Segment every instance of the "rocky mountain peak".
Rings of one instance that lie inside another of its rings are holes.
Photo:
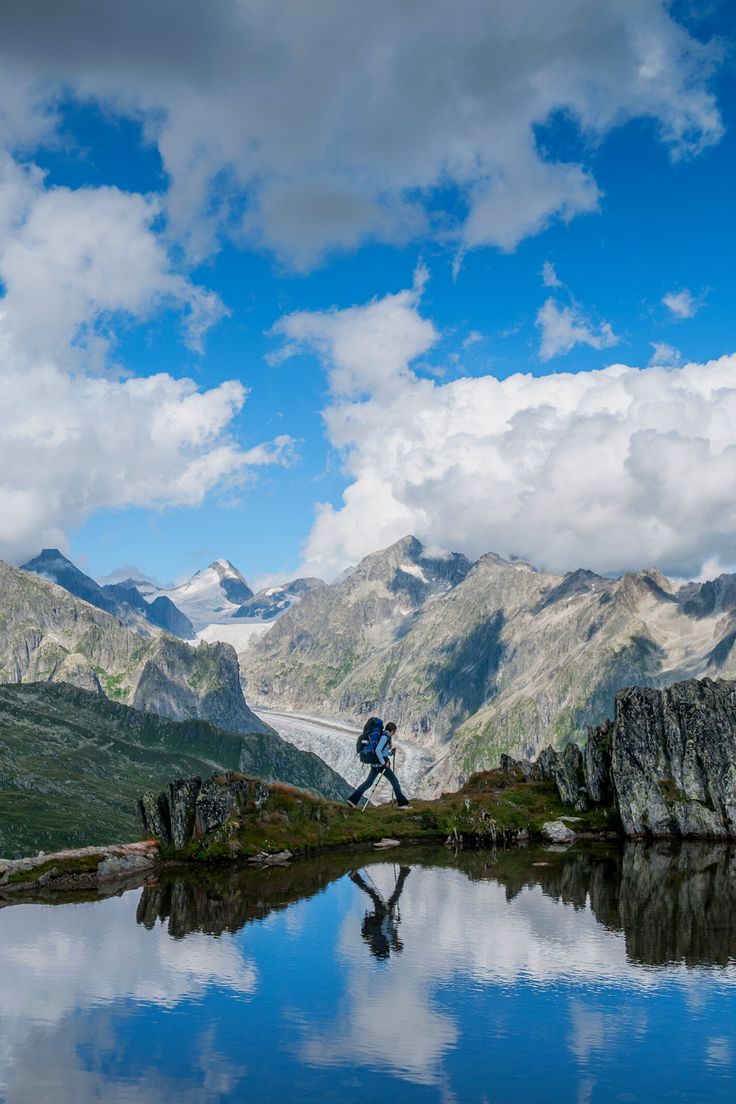
[[[722,574],[716,578],[702,583],[690,583],[680,588],[677,594],[677,598],[682,604],[684,612],[691,616],[699,618],[705,617],[715,614],[733,611],[736,607],[736,575],[730,574]]]
[[[466,576],[472,565],[465,555],[457,553],[430,554],[418,539],[412,535],[408,535],[384,550],[370,554],[361,561],[345,582],[371,581],[384,582],[392,592],[405,591],[420,601],[436,590],[446,590],[460,582]]]
[[[71,561],[61,553],[59,549],[53,548],[44,548],[34,559],[28,562],[35,565],[54,564],[58,564],[70,567],[74,567]],[[26,564],[23,569],[29,569]]]
[[[114,595],[110,595],[93,579],[79,569],[57,549],[43,549],[40,554],[22,565],[21,569],[48,579],[62,586],[75,596],[109,613],[116,613],[117,602]]]
[[[211,563],[208,570],[215,572],[221,588],[229,601],[238,604],[245,602],[252,598],[254,593],[247,583],[241,572],[227,559],[218,559]]]

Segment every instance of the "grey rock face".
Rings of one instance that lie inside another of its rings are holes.
[[[670,582],[654,568],[611,580],[581,569],[564,576],[535,571],[532,567],[489,554],[470,565],[447,561],[433,560],[412,537],[365,558],[346,578],[305,597],[240,656],[248,695],[268,706],[361,722],[371,713],[395,719],[401,730],[426,749],[441,753],[418,791],[427,797],[458,786],[461,774],[494,767],[501,752],[530,760],[546,744],[584,743],[586,730],[612,716],[617,690],[630,685],[665,685],[689,677],[715,675],[736,676],[736,576],[675,591]]]
[[[558,759],[554,776],[558,791],[563,804],[576,806],[579,801],[583,784],[583,764],[582,753],[577,745],[570,743],[565,748],[562,754]]]
[[[596,729],[589,730],[588,739],[583,750],[583,762],[586,787],[592,803],[610,805],[613,796],[610,772],[612,724],[607,721]]]
[[[225,786],[212,779],[205,779],[201,785],[196,801],[193,837],[200,840],[209,833],[222,826],[237,806],[239,793],[237,786]]]
[[[182,848],[188,839],[192,837],[196,815],[196,802],[201,786],[199,778],[179,779],[172,781],[169,785],[169,810],[171,830],[171,840],[176,848]]]
[[[147,614],[148,620],[153,624],[178,637],[189,640],[195,636],[195,631],[191,622],[175,605],[167,596],[158,596],[150,603]]]
[[[38,556],[24,564],[22,569],[54,582],[61,586],[71,594],[106,612],[110,613],[127,625],[140,628],[140,619],[188,640],[195,635],[191,624],[169,599],[162,599],[149,604],[132,583],[128,585],[112,584],[101,586],[93,579],[81,571],[56,549],[44,549]]]
[[[618,693],[611,748],[611,771],[624,831],[629,836],[669,836],[726,838],[736,836],[736,683],[709,679],[682,682],[663,690],[636,687]]]
[[[542,781],[555,778],[559,762],[559,758],[558,754],[553,747],[547,746],[540,753],[537,759],[532,765],[532,780],[537,781]]]
[[[555,777],[562,802],[583,810],[588,796],[596,803],[608,804],[614,795],[625,835],[632,837],[736,838],[736,682],[706,679],[683,681],[663,690],[636,686],[618,692],[614,719],[592,731],[582,755],[570,745],[558,760]]]
[[[147,791],[139,800],[137,804],[138,817],[144,833],[149,836],[160,839],[169,844],[172,839],[170,817],[168,800],[162,794],[157,795]]]

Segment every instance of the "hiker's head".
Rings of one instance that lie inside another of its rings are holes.
[[[397,729],[397,725],[393,722],[388,722],[385,726],[385,730],[392,735],[396,734]]]

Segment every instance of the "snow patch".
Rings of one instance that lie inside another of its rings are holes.
[[[413,564],[401,564],[398,569],[405,573],[417,578],[426,585],[429,585],[429,582],[420,566]]]

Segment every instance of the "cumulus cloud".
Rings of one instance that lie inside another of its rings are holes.
[[[164,244],[152,226],[162,213],[159,200],[110,187],[70,189],[58,187],[45,190],[40,172],[22,168],[7,157],[0,165],[0,278],[5,290],[0,305],[5,333],[29,356],[58,355],[72,345],[95,348],[95,340],[114,315],[140,319],[167,305],[183,311],[186,341],[199,350],[205,331],[221,317],[224,309],[217,295],[195,285],[173,269]]]
[[[0,556],[19,561],[46,544],[66,545],[68,532],[99,508],[197,506],[208,492],[242,480],[257,467],[286,457],[290,441],[285,437],[243,451],[229,434],[229,425],[246,400],[243,384],[233,380],[208,390],[165,373],[139,379],[114,365],[115,334],[118,324],[143,321],[165,308],[173,308],[182,318],[185,342],[197,350],[209,328],[225,310],[218,297],[177,271],[156,225],[162,212],[159,200],[113,188],[46,188],[42,173],[0,154],[0,386],[3,400],[0,427]]]
[[[545,302],[538,312],[536,319],[537,326],[540,331],[540,358],[544,361],[563,355],[580,343],[596,349],[604,349],[617,344],[619,339],[614,333],[610,324],[604,321],[596,325],[586,318],[577,304],[560,307],[551,296]]]
[[[228,432],[229,423],[245,402],[246,390],[235,380],[204,391],[191,381],[163,374],[120,381],[84,373],[71,374],[50,361],[33,365],[0,349],[0,382],[3,398],[3,416],[0,428],[0,556],[19,562],[45,545],[67,545],[67,534],[98,508],[197,506],[208,492],[243,479],[256,467],[283,459],[290,441],[286,436],[248,450],[240,449]]]
[[[352,248],[367,237],[402,242],[434,225],[444,238],[454,236],[460,250],[488,244],[509,250],[556,218],[568,219],[596,209],[601,195],[588,165],[552,159],[538,143],[539,128],[561,111],[578,124],[585,138],[597,139],[633,117],[649,118],[675,157],[694,154],[719,139],[723,127],[707,82],[718,55],[716,46],[695,40],[673,17],[666,0],[613,0],[605,5],[521,0],[511,6],[464,0],[460,8],[435,0],[417,7],[381,0],[369,5],[331,0],[308,6],[287,0],[204,5],[190,0],[91,5],[82,0],[29,4],[11,0],[3,8],[0,127],[14,150],[53,136],[60,93],[140,119],[148,140],[157,144],[170,184],[165,198],[169,227],[197,258],[210,248],[219,225],[228,224],[248,241],[272,249],[291,265],[307,268],[332,248]],[[455,204],[444,201],[458,194],[468,215],[452,225]]]
[[[370,303],[366,306],[323,312],[295,312],[280,319],[272,329],[272,336],[284,338],[286,342],[270,360],[276,362],[303,349],[315,349],[328,367],[331,389],[335,395],[350,397],[379,392],[389,394],[410,378],[409,363],[428,350],[437,341],[438,333],[433,324],[420,316],[416,308],[428,275],[427,270],[421,265],[416,271],[412,288]]]
[[[679,320],[690,318],[696,313],[702,303],[694,296],[690,290],[685,288],[677,292],[666,293],[661,301],[675,317]]]
[[[404,338],[397,329],[396,295],[342,312],[299,317],[300,340],[317,350],[327,366],[335,394],[324,415],[330,440],[342,453],[349,482],[340,507],[322,503],[305,549],[306,572],[327,575],[412,531],[423,541],[476,556],[490,550],[521,557],[542,568],[562,571],[584,566],[608,573],[656,564],[673,575],[693,577],[709,557],[732,563],[736,521],[732,490],[736,474],[733,426],[736,415],[736,356],[675,368],[612,365],[601,370],[534,376],[522,373],[500,380],[491,375],[438,382],[417,376],[408,361],[419,331],[430,341],[433,324],[420,316],[416,290],[403,299],[399,319],[408,326]],[[405,350],[381,368],[376,350],[386,346]],[[342,381],[361,379],[361,398],[353,398]],[[290,337],[288,318],[277,330]]]

